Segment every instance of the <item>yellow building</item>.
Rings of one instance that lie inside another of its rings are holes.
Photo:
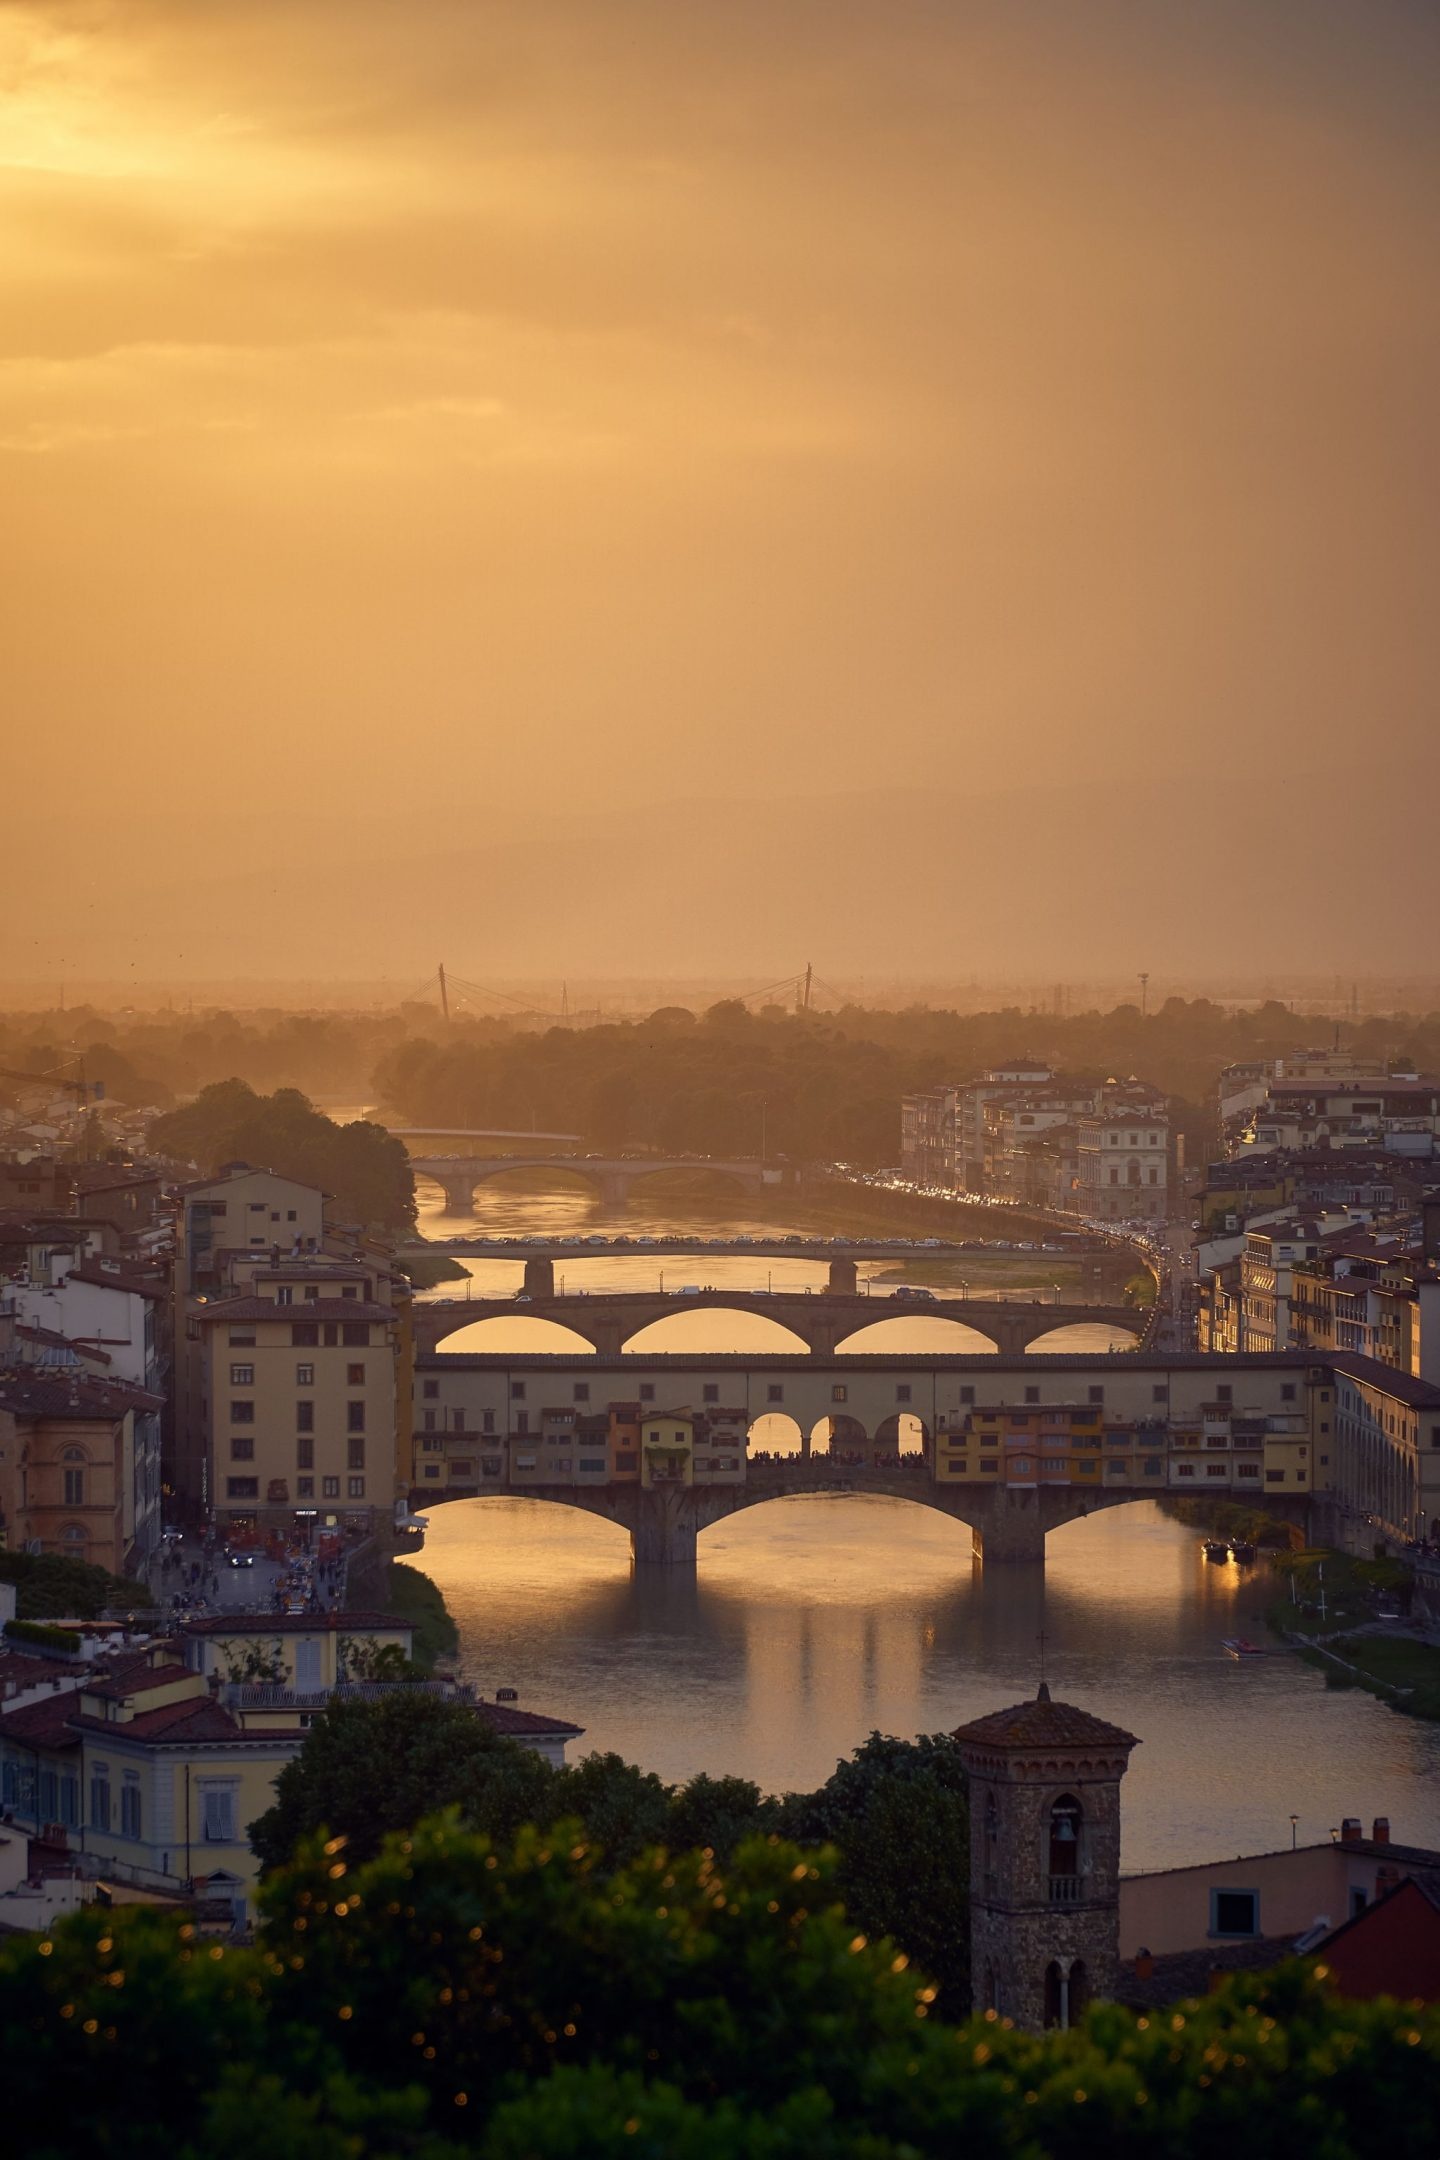
[[[647,1410],[641,1428],[641,1483],[644,1488],[675,1484],[692,1485],[695,1477],[695,1422],[688,1410],[655,1413]]]
[[[196,1414],[203,1441],[201,1503],[223,1531],[240,1532],[272,1527],[368,1525],[374,1511],[391,1512],[401,1484],[398,1465],[397,1393],[400,1323],[387,1270],[319,1255],[307,1259],[247,1264],[237,1295],[191,1301],[186,1329],[198,1349],[199,1383]]]
[[[163,1406],[162,1399],[128,1383],[96,1377],[75,1362],[16,1366],[0,1372],[0,1546],[54,1554],[85,1561],[123,1576],[135,1559],[136,1415],[153,1418]]]

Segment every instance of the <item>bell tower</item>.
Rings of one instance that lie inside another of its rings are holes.
[[[1035,1700],[978,1719],[954,1732],[970,1780],[972,1984],[975,2010],[994,2009],[1029,2031],[1071,2024],[1090,2000],[1112,1995],[1118,1972],[1119,1787],[1137,1738],[1071,1705],[1053,1702],[1043,1680]]]

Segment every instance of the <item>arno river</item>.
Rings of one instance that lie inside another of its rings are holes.
[[[743,1512],[703,1534],[696,1577],[632,1576],[624,1533],[584,1514],[525,1499],[463,1501],[433,1508],[421,1566],[440,1586],[460,1628],[462,1673],[486,1691],[514,1685],[522,1706],[555,1712],[586,1728],[572,1754],[611,1748],[673,1781],[699,1770],[744,1773],[769,1791],[811,1787],[874,1728],[902,1735],[944,1729],[1034,1692],[1041,1646],[1053,1691],[1127,1727],[1142,1739],[1124,1786],[1124,1863],[1128,1870],[1287,1846],[1294,1812],[1301,1841],[1323,1838],[1347,1816],[1389,1815],[1396,1840],[1440,1844],[1440,1727],[1402,1718],[1361,1692],[1327,1690],[1322,1676],[1284,1653],[1238,1665],[1222,1655],[1221,1638],[1237,1631],[1262,1640],[1267,1571],[1206,1564],[1195,1532],[1164,1519],[1150,1502],[1109,1511],[1050,1536],[1045,1571],[975,1568],[963,1526],[907,1502],[839,1496],[781,1501]],[[473,1217],[421,1212],[425,1232],[738,1231],[811,1228],[811,1217],[753,1219],[694,1203],[639,1202],[622,1213],[600,1210],[586,1192],[501,1185],[481,1189]],[[643,1256],[564,1266],[568,1286],[651,1286],[662,1264],[669,1283],[762,1282],[773,1263]],[[773,1324],[736,1313],[692,1313],[664,1323],[676,1350],[785,1347]],[[542,1349],[565,1340],[520,1315],[450,1339],[446,1348]],[[874,1347],[971,1347],[948,1325],[916,1313],[892,1320]],[[1030,1294],[1052,1294],[1052,1260],[1015,1256],[1006,1271],[1016,1291],[1024,1264],[1035,1270]],[[516,1286],[517,1265],[470,1262],[478,1292]],[[823,1269],[784,1262],[785,1283],[822,1282]],[[1089,1330],[1069,1338],[1078,1348],[1109,1339]]]

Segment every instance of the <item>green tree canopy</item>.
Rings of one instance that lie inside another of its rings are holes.
[[[244,1161],[318,1187],[333,1196],[340,1214],[359,1223],[402,1229],[414,1220],[413,1174],[403,1145],[381,1127],[362,1121],[339,1125],[316,1110],[298,1090],[283,1087],[267,1098],[256,1094],[245,1082],[233,1079],[205,1087],[194,1101],[153,1121],[148,1142],[154,1153],[196,1163],[208,1173],[229,1161]]]

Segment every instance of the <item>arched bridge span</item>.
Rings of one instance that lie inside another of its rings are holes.
[[[428,1177],[443,1188],[450,1212],[468,1212],[477,1186],[507,1173],[565,1173],[589,1182],[606,1204],[624,1205],[636,1183],[661,1174],[682,1173],[713,1178],[732,1191],[750,1192],[771,1181],[758,1161],[669,1157],[581,1156],[535,1150],[501,1155],[411,1155],[412,1172]]]
[[[1022,1355],[1034,1342],[1060,1328],[1082,1324],[1106,1326],[1143,1343],[1148,1318],[1129,1307],[949,1299],[919,1304],[893,1298],[841,1293],[784,1293],[716,1287],[693,1293],[619,1293],[523,1294],[521,1298],[426,1299],[413,1306],[416,1352],[428,1355],[450,1336],[478,1322],[503,1318],[541,1319],[565,1326],[605,1357],[621,1356],[637,1335],[660,1320],[706,1311],[738,1311],[769,1319],[786,1328],[816,1356],[829,1356],[865,1329],[880,1323],[921,1319],[950,1323],[978,1333],[1002,1355]]]

